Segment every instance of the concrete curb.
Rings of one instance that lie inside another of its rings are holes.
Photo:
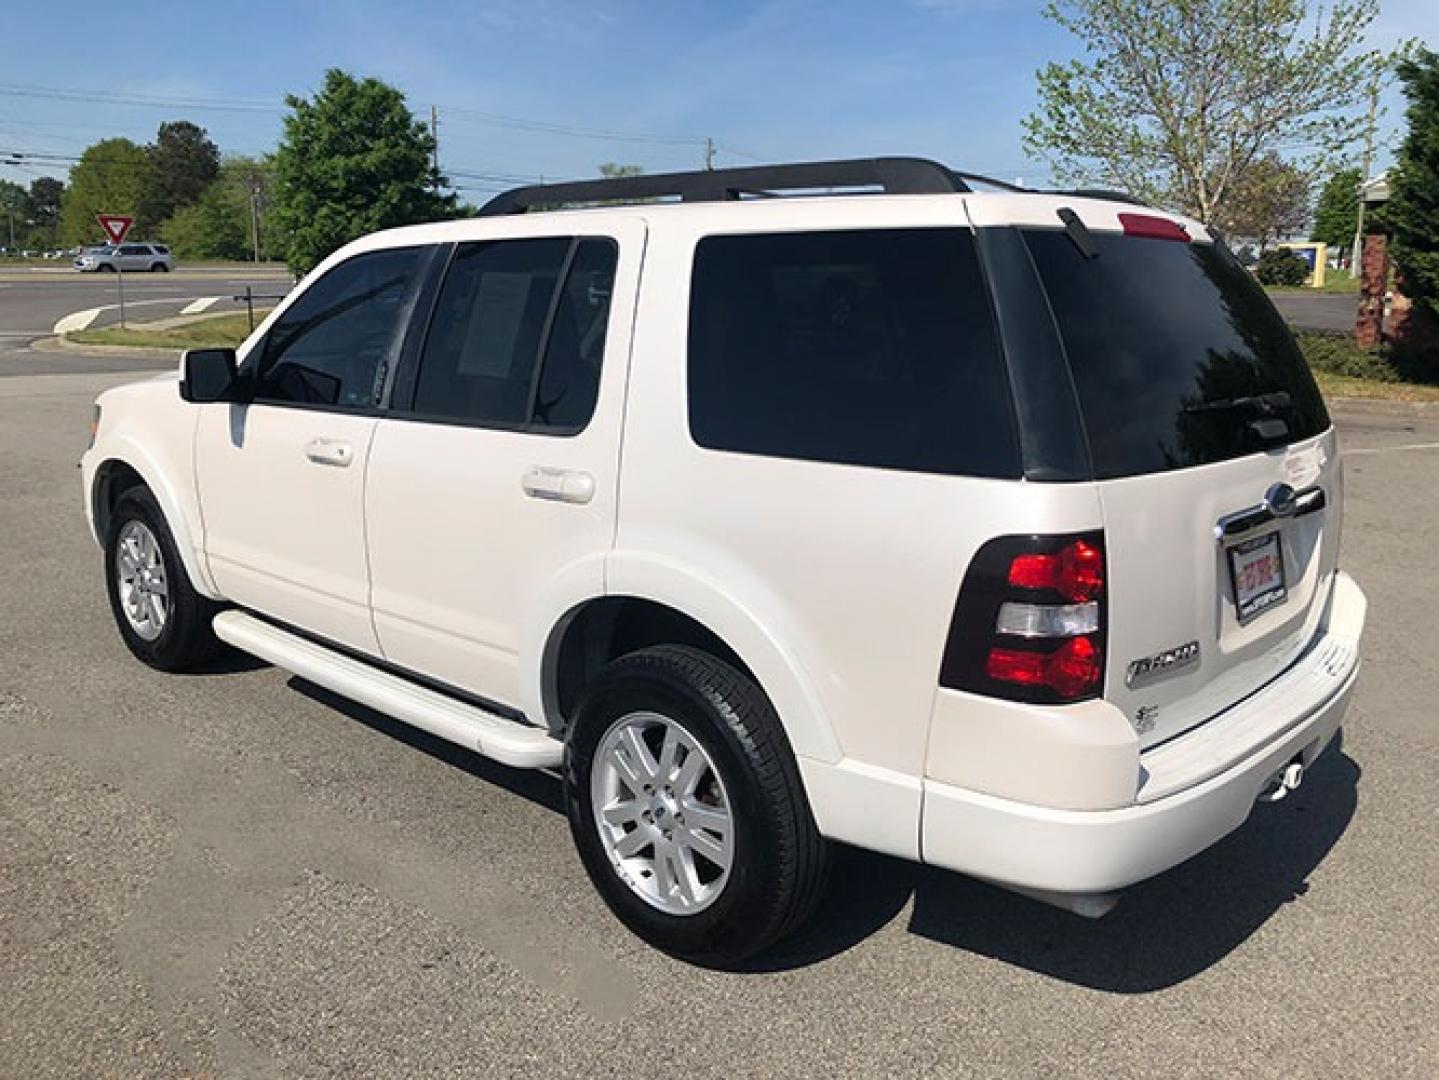
[[[178,363],[186,349],[105,344],[88,344],[70,341],[66,334],[33,340],[29,346],[33,350],[43,352],[66,352],[87,353],[94,356],[121,356],[139,359],[150,359]],[[132,328],[140,328],[161,330],[179,327],[237,313],[229,311],[222,312],[209,311],[192,315],[184,315],[132,324]],[[257,324],[269,313],[267,308],[256,320]]]
[[[41,352],[67,352],[87,354],[98,357],[113,356],[166,361],[178,364],[184,350],[146,347],[93,344],[89,345],[71,342],[62,337],[47,337],[32,341],[28,348]]]

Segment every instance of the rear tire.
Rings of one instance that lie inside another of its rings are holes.
[[[168,272],[168,267],[162,263],[154,263],[150,268],[150,272]]]
[[[590,878],[614,914],[637,935],[667,953],[706,966],[729,967],[795,931],[813,912],[827,878],[830,850],[815,826],[789,743],[771,703],[750,678],[705,652],[690,647],[662,646],[631,653],[604,667],[587,690],[569,734],[565,765],[566,809],[573,837]]]
[[[214,635],[211,624],[220,605],[200,595],[194,588],[183,565],[173,537],[156,500],[147,488],[136,486],[123,494],[109,519],[105,544],[105,569],[110,607],[123,641],[137,659],[158,670],[173,672],[188,670],[216,656],[224,647]]]

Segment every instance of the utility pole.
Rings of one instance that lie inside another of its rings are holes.
[[[430,112],[430,127],[432,138],[432,171],[433,181],[437,194],[439,190],[439,162],[438,113],[437,106],[432,105]]]
[[[252,241],[254,253],[254,260],[257,264],[261,261],[259,216],[259,207],[260,187],[256,184],[251,187],[250,196],[252,235]]]
[[[706,137],[705,142],[705,168],[710,171],[714,170],[715,147],[714,142],[712,138]]]
[[[1356,229],[1351,254],[1350,278],[1360,277],[1364,238],[1365,203],[1364,199],[1365,187],[1369,179],[1372,157],[1380,83],[1380,69],[1376,68],[1371,83],[1361,180],[1359,188],[1356,221]]]

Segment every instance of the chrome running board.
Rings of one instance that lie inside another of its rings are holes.
[[[429,689],[273,625],[239,610],[226,610],[215,617],[213,624],[216,635],[227,643],[352,700],[494,760],[516,768],[554,768],[563,763],[563,744],[546,730],[503,717]]]

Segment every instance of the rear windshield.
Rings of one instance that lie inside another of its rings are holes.
[[[1115,478],[1222,461],[1307,438],[1326,430],[1329,422],[1320,394],[1288,329],[1262,289],[1225,249],[1213,245],[1093,233],[1097,256],[1088,260],[1063,230],[1025,230],[1025,235],[1058,323],[1080,402],[1097,479]]]

